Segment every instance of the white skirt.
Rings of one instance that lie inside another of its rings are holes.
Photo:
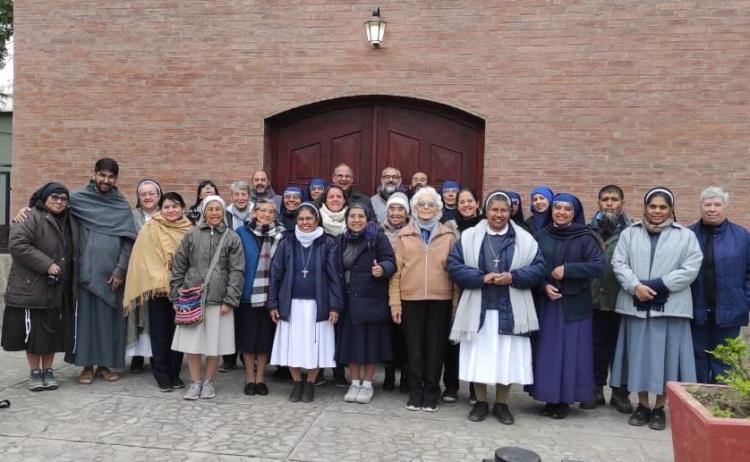
[[[192,325],[177,325],[171,346],[171,350],[194,354],[200,354],[208,356],[215,356],[231,354],[235,353],[234,316],[233,309],[223,316],[220,312],[220,306],[215,304],[204,307],[204,319],[201,323]]]
[[[145,357],[149,358],[153,356],[151,346],[151,342],[149,334],[145,333],[140,335],[135,343],[126,346],[126,357],[139,356]]]
[[[532,355],[530,339],[527,337],[498,334],[498,312],[494,310],[486,310],[484,323],[473,341],[464,341],[460,343],[459,377],[462,381],[490,384],[501,384],[506,385],[514,383],[525,385],[533,383]]]
[[[290,316],[289,321],[279,321],[274,339],[270,364],[284,366],[309,369],[331,367],[335,367],[334,355],[335,351],[335,337],[333,324],[329,321],[316,322],[317,314],[317,306],[315,300],[292,299]]]

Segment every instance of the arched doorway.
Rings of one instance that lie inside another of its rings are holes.
[[[271,137],[272,185],[279,192],[290,184],[306,186],[311,178],[322,177],[329,181],[333,167],[342,162],[348,163],[354,169],[356,188],[373,195],[379,183],[380,172],[387,166],[394,166],[400,169],[406,184],[415,171],[424,171],[429,175],[431,184],[439,185],[444,179],[454,179],[481,192],[484,142],[484,121],[478,117],[445,105],[409,98],[378,96],[368,96],[336,99],[291,110],[268,119]]]

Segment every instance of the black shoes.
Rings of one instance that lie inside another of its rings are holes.
[[[130,368],[130,372],[133,373],[142,373],[144,370],[144,357],[142,356],[133,356],[131,360]]]
[[[289,397],[289,402],[298,402],[302,400],[303,388],[303,382],[293,382],[293,387]]]
[[[314,399],[314,384],[310,382],[305,381],[303,384],[302,394],[301,398],[302,402],[307,403],[311,403]]]
[[[651,419],[651,410],[647,407],[639,403],[635,411],[629,419],[628,424],[635,426],[642,426],[648,423]],[[662,410],[663,413],[663,407]]]
[[[489,407],[487,402],[483,401],[477,401],[473,406],[470,412],[468,417],[470,421],[476,422],[480,422],[484,420],[490,412]]]
[[[630,401],[629,396],[627,389],[621,387],[617,388],[612,388],[612,395],[610,401],[610,405],[616,408],[617,411],[624,414],[631,414],[634,412],[632,404]]]
[[[265,396],[269,394],[269,390],[265,383],[261,382],[255,384],[255,390],[257,394],[261,396]]]
[[[447,389],[443,392],[441,400],[442,399],[443,402],[449,403],[453,403],[457,402],[457,390]]]
[[[560,420],[566,418],[569,412],[569,405],[566,403],[561,403],[556,405],[553,411],[550,416],[550,418],[556,420]]]
[[[563,419],[568,416],[569,409],[569,405],[566,403],[561,403],[557,404],[553,403],[546,403],[544,407],[540,412],[540,415],[551,418],[557,420]]]
[[[594,397],[591,401],[585,402],[581,402],[579,406],[582,409],[588,409],[586,410],[594,409],[599,406],[607,404],[604,397],[603,390],[603,386],[598,386],[594,388]]]
[[[514,418],[509,409],[506,403],[495,403],[492,409],[492,413],[497,419],[501,423],[505,425],[512,425],[514,422]]]
[[[177,377],[171,380],[171,387],[174,389],[181,389],[185,388],[185,384],[183,380],[178,377]]]
[[[546,403],[544,407],[540,410],[539,414],[542,416],[546,417],[550,417],[555,409],[556,405],[557,404],[550,403]]]
[[[349,388],[349,382],[346,377],[345,368],[342,366],[338,366],[333,369],[333,375],[336,388]]]
[[[274,380],[282,381],[283,380],[290,380],[292,379],[291,374],[288,367],[282,366],[277,366],[272,376]]]
[[[224,373],[226,373],[231,371],[237,369],[237,366],[236,361],[232,362],[226,362],[225,360],[219,368],[219,372]]]
[[[383,384],[383,392],[391,392],[395,390],[395,369],[391,367],[385,367],[385,376]]]
[[[663,406],[658,408],[654,408],[651,413],[651,417],[649,423],[649,428],[656,430],[664,430],[666,426],[666,418],[664,408]]]
[[[255,383],[245,383],[244,390],[244,394],[250,396],[254,396],[257,392],[257,388]]]
[[[401,375],[399,383],[399,393],[404,394],[408,393],[409,389],[408,376],[402,368],[402,370]]]

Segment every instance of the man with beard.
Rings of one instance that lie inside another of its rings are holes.
[[[600,189],[598,196],[599,210],[589,224],[590,229],[603,245],[607,264],[605,271],[601,277],[592,281],[593,303],[594,307],[593,322],[593,344],[595,391],[593,400],[579,405],[585,409],[592,409],[606,403],[603,392],[614,355],[620,324],[620,315],[615,312],[615,304],[620,287],[612,268],[611,260],[622,230],[629,226],[631,221],[623,211],[624,194],[622,189],[615,185],[607,185]],[[613,387],[610,402],[620,413],[630,414],[634,411],[628,395],[627,386]]]
[[[119,379],[119,375],[109,368],[124,368],[125,338],[125,320],[123,316],[122,291],[130,254],[136,235],[136,231],[131,210],[127,201],[115,186],[120,168],[114,159],[104,158],[96,162],[91,182],[86,186],[73,192],[70,198],[71,212],[80,224],[80,264],[78,305],[76,313],[75,364],[85,367],[79,378],[80,383],[90,384],[95,376],[110,382]]]
[[[250,199],[254,205],[259,199],[266,199],[273,202],[277,211],[281,211],[282,196],[275,194],[275,193],[270,184],[270,180],[268,174],[263,170],[257,170],[252,177],[252,191],[250,195]]]
[[[428,176],[425,172],[418,171],[412,175],[411,182],[409,188],[406,195],[410,198],[422,187],[427,186],[429,181]]]
[[[399,191],[402,183],[402,177],[400,171],[393,167],[387,167],[382,171],[381,178],[381,183],[378,188],[377,193],[370,198],[378,223],[384,224],[386,220],[387,208],[386,204],[389,198],[394,192]]]
[[[130,255],[137,234],[132,211],[128,202],[116,186],[120,165],[112,158],[101,158],[96,163],[90,184],[71,193],[69,203],[72,214],[79,222],[79,253],[78,300],[75,316],[76,321],[73,356],[64,359],[84,368],[79,378],[80,383],[91,384],[96,376],[107,382],[113,382],[121,378],[112,368],[125,368],[125,322],[122,291]],[[28,216],[28,209],[22,209],[15,218],[15,222],[24,221]]]
[[[365,204],[372,212],[373,208],[370,198],[362,192],[357,190],[353,187],[354,181],[354,173],[350,166],[345,163],[341,163],[333,170],[332,179],[332,184],[338,186],[344,191],[346,198],[346,203],[350,204],[354,202],[360,202]]]

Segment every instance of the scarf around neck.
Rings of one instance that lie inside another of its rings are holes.
[[[644,227],[649,233],[654,234],[658,234],[662,232],[662,231],[670,226],[674,223],[674,219],[671,217],[666,220],[662,223],[658,225],[651,224],[645,216],[643,217],[642,223]]]
[[[255,237],[259,247],[258,259],[252,286],[251,299],[251,306],[256,307],[264,307],[267,301],[270,279],[270,270],[273,256],[279,243],[283,237],[284,227],[275,221],[272,225],[261,225],[255,219],[249,223],[245,225]]]
[[[191,222],[184,216],[172,224],[157,212],[143,227],[133,247],[128,266],[123,303],[125,312],[128,313],[136,307],[153,298],[167,295],[170,290],[171,269],[172,259],[184,236],[192,227]]]
[[[229,211],[231,215],[239,220],[243,224],[247,222],[252,212],[252,208],[248,202],[248,206],[242,211],[236,208],[235,204],[231,204],[231,205],[227,207],[227,211]]]
[[[300,230],[299,226],[295,226],[294,230],[296,239],[299,241],[303,248],[307,248],[311,246],[315,240],[324,234],[323,227],[316,227],[314,231],[307,233]]]
[[[137,233],[129,203],[116,187],[105,193],[99,192],[93,181],[86,186],[72,192],[70,199],[72,214],[79,222],[83,226],[89,230],[105,235],[128,238],[132,240],[136,239]]]
[[[345,216],[347,208],[345,206],[340,212],[333,212],[328,209],[325,204],[321,204],[320,208],[321,220],[324,231],[328,234],[334,236],[338,236],[346,231],[346,225]]]
[[[482,296],[481,289],[464,289],[461,295],[449,339],[454,342],[473,341],[480,327]],[[539,330],[539,324],[532,294],[530,290],[523,290],[508,286],[510,301],[513,317],[513,334],[517,335]],[[533,237],[514,222],[508,221],[515,234],[514,251],[509,271],[524,267],[533,262],[538,250],[538,244]],[[482,245],[489,228],[486,220],[482,220],[476,226],[466,230],[461,236],[461,241],[465,266],[473,268],[479,268],[479,261]]]

